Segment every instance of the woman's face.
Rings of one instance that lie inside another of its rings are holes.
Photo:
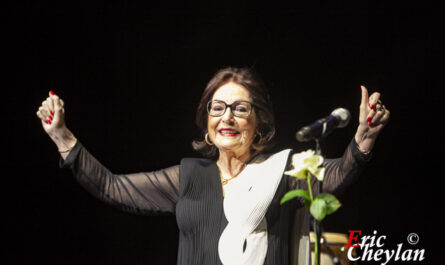
[[[231,110],[231,107],[227,107],[223,115],[218,117],[215,117],[208,115],[208,133],[210,139],[219,150],[219,151],[234,152],[238,155],[243,155],[249,152],[250,148],[255,136],[256,125],[256,116],[253,107],[249,116],[244,118],[234,116]],[[238,101],[247,101],[251,103],[253,102],[249,91],[244,87],[233,82],[229,82],[217,89],[213,95],[212,100],[221,101],[229,105]],[[241,113],[244,111],[243,106],[239,106],[238,109]]]

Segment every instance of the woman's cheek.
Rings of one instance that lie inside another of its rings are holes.
[[[248,130],[244,130],[243,132],[242,130],[240,142],[244,145],[244,144],[248,144],[251,139],[252,141],[253,136],[249,134],[249,131]]]
[[[217,122],[214,120],[209,118],[208,121],[208,130],[209,136],[212,142],[213,141],[214,141],[216,137],[217,133],[216,130]]]
[[[241,137],[240,141],[243,146],[247,141],[247,133],[246,131],[242,131],[241,136]]]

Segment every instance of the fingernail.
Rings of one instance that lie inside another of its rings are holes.
[[[51,89],[50,94],[53,95],[54,95],[54,93]]]
[[[368,122],[368,125],[371,126],[374,124],[372,122]]]
[[[50,120],[48,120],[44,121],[48,124],[50,124]]]
[[[53,115],[54,115],[54,112],[50,110],[50,114]]]
[[[370,117],[368,117],[367,120],[367,122],[370,122],[372,118]]]
[[[373,104],[369,107],[372,109],[374,109],[375,105]]]
[[[53,118],[50,114],[49,118],[52,122]]]

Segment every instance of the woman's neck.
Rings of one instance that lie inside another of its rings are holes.
[[[233,152],[220,151],[219,156],[217,163],[221,170],[223,174],[229,175],[231,177],[236,177],[244,168],[248,162],[250,158],[250,152],[246,152],[242,154],[237,154]]]

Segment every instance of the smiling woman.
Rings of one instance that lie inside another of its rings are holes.
[[[250,105],[250,93],[243,87],[234,83],[229,82],[218,89],[214,94],[208,119],[208,124],[207,126],[210,139],[220,151],[219,155],[221,156],[223,152],[233,152],[238,157],[244,156],[249,157],[250,150],[253,140],[257,123],[256,121],[255,112],[251,116]],[[225,101],[231,103],[231,111],[220,111],[222,106],[224,110],[227,109]],[[239,113],[240,111],[245,116],[235,116],[234,113]],[[219,116],[215,115],[220,110]],[[250,112],[246,112],[248,108]]]
[[[280,206],[280,200],[287,191],[295,189],[306,189],[307,182],[297,182],[295,178],[283,174],[289,166],[289,160],[293,150],[287,149],[274,154],[267,154],[266,149],[271,146],[275,131],[275,125],[270,98],[263,83],[250,68],[226,68],[217,72],[205,89],[198,107],[196,122],[202,133],[202,139],[193,142],[193,148],[209,158],[184,158],[179,165],[157,171],[131,174],[113,174],[88,152],[66,126],[63,100],[53,93],[43,102],[37,113],[46,132],[58,147],[61,157],[60,166],[70,168],[78,182],[92,194],[101,200],[130,212],[148,215],[159,212],[175,214],[179,229],[178,264],[239,264],[262,265],[310,264],[310,259],[308,214],[304,211],[303,202],[295,200]],[[355,179],[368,160],[376,138],[389,119],[389,112],[379,99],[381,94],[375,93],[369,97],[366,88],[362,87],[362,95],[359,126],[355,135],[341,158],[324,160],[325,176],[322,189],[327,192],[337,192]]]
[[[272,140],[275,134],[275,123],[271,100],[265,85],[261,79],[255,72],[250,69],[229,67],[218,71],[208,84],[204,91],[199,104],[196,119],[196,123],[203,133],[203,138],[208,134],[212,136],[208,126],[212,121],[212,117],[216,117],[220,116],[212,114],[209,107],[217,108],[221,108],[220,104],[215,105],[213,102],[218,100],[226,105],[242,100],[250,104],[249,116],[252,112],[255,117],[254,137],[251,141],[251,148],[254,153],[258,153],[265,150],[273,144]],[[205,156],[210,157],[215,157],[218,153],[218,146],[209,145],[204,139],[192,142],[194,149],[200,152]],[[233,116],[231,123],[248,119],[250,116],[244,117],[235,113],[238,111],[230,106],[231,112]],[[227,120],[227,114],[226,107],[219,118]],[[212,133],[216,136],[216,133]],[[231,126],[226,127],[231,128]]]

